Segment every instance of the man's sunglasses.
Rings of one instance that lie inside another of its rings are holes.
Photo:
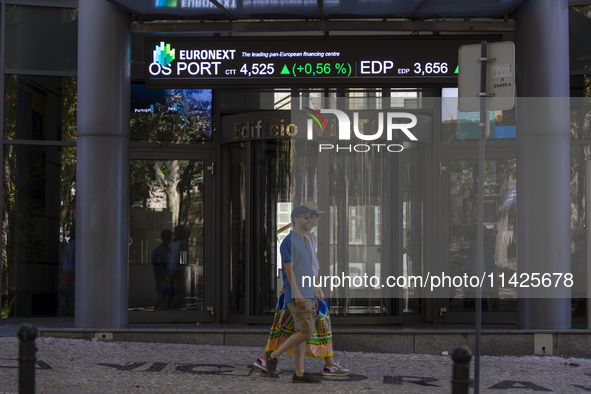
[[[308,220],[312,218],[318,217],[320,215],[316,212],[311,212],[313,213],[297,216],[300,218],[304,218],[302,219]]]

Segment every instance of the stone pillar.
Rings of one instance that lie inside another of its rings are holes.
[[[129,14],[106,0],[85,0],[79,2],[77,155],[76,270],[75,323],[78,328],[122,328],[128,325],[128,238],[129,216],[129,147],[130,49]]]
[[[517,106],[517,183],[518,215],[518,256],[519,272],[538,273],[570,273],[570,125],[569,76],[569,35],[568,0],[528,0],[516,12],[517,30],[516,34]],[[518,327],[526,329],[571,329],[571,297],[569,289],[544,289],[520,288],[518,304]]]

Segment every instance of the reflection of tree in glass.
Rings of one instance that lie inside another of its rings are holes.
[[[3,184],[2,217],[2,258],[1,265],[2,273],[1,278],[2,282],[0,287],[2,291],[1,297],[2,303],[0,307],[1,312],[0,317],[7,317],[11,311],[14,300],[14,286],[10,288],[8,279],[9,275],[8,254],[7,232],[9,228],[9,223],[8,219],[14,211],[14,207],[13,180],[11,174],[11,169],[14,168],[14,157],[11,153],[13,146],[4,144],[3,149],[4,153],[3,156],[4,160],[3,165]]]
[[[573,242],[572,248],[574,253],[576,253],[577,245],[577,239],[582,239],[585,233],[585,207],[584,203],[585,197],[585,168],[587,160],[591,160],[591,145],[589,145],[571,147],[571,231]],[[587,98],[582,98],[575,106],[571,106],[571,139],[576,140],[588,139],[591,134],[591,99]],[[591,96],[591,77],[587,77],[585,94]]]
[[[2,244],[1,278],[2,282],[0,287],[2,292],[1,297],[2,303],[0,306],[1,311],[0,316],[5,317],[10,313],[14,299],[14,289],[9,289],[9,284],[8,279],[9,275],[8,254],[7,233],[9,224],[8,219],[14,211],[13,179],[14,157],[11,153],[13,148],[11,145],[3,145],[3,178],[2,215]],[[14,138],[14,134],[16,126],[16,94],[7,94],[4,99],[5,113],[5,119],[4,138]],[[5,78],[5,89],[7,93],[16,91],[16,75],[12,75]]]
[[[317,176],[318,154],[318,144],[314,141],[309,141],[301,139],[291,139],[290,150],[290,165],[286,165],[282,168],[287,176],[291,175],[290,196],[289,201],[296,203],[315,199],[318,193]]]
[[[585,277],[586,267],[586,257],[589,246],[586,241],[587,231],[587,223],[585,197],[587,188],[591,186],[586,185],[587,162],[591,160],[591,145],[571,145],[571,177],[570,181],[571,207],[571,272],[578,277]],[[585,97],[571,102],[571,140],[587,140],[591,135],[591,76],[585,76]],[[585,291],[584,287],[575,283],[573,290],[573,298],[577,298],[573,305],[574,315],[584,317]]]
[[[202,202],[204,161],[172,160],[166,162],[167,174],[163,173],[161,167],[162,162],[132,160],[130,166],[130,202],[132,206],[146,208],[150,206],[149,201],[154,197],[158,190],[162,191],[166,197],[166,208],[172,212],[172,226],[185,225],[190,232],[195,225],[203,224],[203,206]]]
[[[61,149],[61,163],[60,202],[61,200],[62,212],[60,226],[62,235],[65,235],[75,221],[76,195],[75,191],[76,187],[76,148],[65,147]],[[77,83],[75,78],[64,78],[62,94],[62,139],[66,141],[76,141],[77,119]]]
[[[147,208],[151,193],[150,193],[156,180],[156,173],[154,170],[154,166],[153,162],[134,160],[130,160],[130,202],[131,206]]]
[[[181,166],[179,180],[177,186],[179,201],[178,205],[179,209],[178,222],[186,225],[187,229],[192,233],[194,226],[201,227],[203,224],[203,175],[204,170],[203,165],[203,161],[182,161]]]
[[[11,305],[14,301],[14,283],[8,282],[9,277],[14,279],[13,271],[16,262],[23,259],[34,263],[45,259],[57,262],[59,257],[54,252],[59,250],[45,245],[48,238],[53,242],[64,242],[64,237],[75,220],[75,201],[76,151],[74,147],[64,146],[49,146],[41,147],[4,145],[3,182],[2,239],[4,243],[2,249],[2,314],[5,316],[11,312]],[[77,86],[75,77],[48,77],[7,75],[5,81],[5,138],[57,139],[63,141],[76,141]],[[54,134],[32,133],[33,127],[28,123],[27,106],[20,101],[17,107],[17,98],[25,94],[33,94],[43,98],[43,89],[48,89],[53,94],[59,94],[58,100],[60,113],[56,120],[59,127]],[[59,233],[38,231],[48,217],[59,218]],[[48,163],[56,164],[60,168],[57,172],[49,170]],[[54,196],[59,190],[59,205],[52,203],[56,200],[47,196]],[[38,88],[32,93],[28,91],[32,85]],[[59,209],[59,214],[53,211]]]

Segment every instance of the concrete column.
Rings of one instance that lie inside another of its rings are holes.
[[[570,149],[569,54],[568,0],[528,0],[516,12],[517,30],[516,34],[517,104],[517,187],[518,209],[518,261],[520,273],[570,273]],[[534,329],[571,329],[571,297],[569,288],[546,289],[519,288],[518,322],[519,328]]]
[[[78,106],[77,165],[76,282],[75,325],[80,328],[122,328],[127,326],[128,294],[128,237],[129,215],[129,134],[130,66],[130,51],[129,14],[105,0],[85,0],[79,2],[78,71]]]

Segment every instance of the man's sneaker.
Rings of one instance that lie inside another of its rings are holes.
[[[348,376],[350,371],[342,367],[335,363],[334,365],[330,367],[324,366],[323,373],[321,373],[325,376]]]
[[[321,383],[320,379],[307,373],[308,372],[304,372],[302,376],[298,376],[294,373],[292,382],[295,383]]]
[[[275,376],[278,359],[276,358],[272,358],[271,355],[272,351],[267,351],[265,354],[265,369],[269,375],[270,377],[274,378]]]
[[[259,357],[256,361],[255,360],[254,366],[266,372],[266,365],[265,360]],[[281,370],[277,368],[275,370],[276,375],[277,374],[281,373]]]

